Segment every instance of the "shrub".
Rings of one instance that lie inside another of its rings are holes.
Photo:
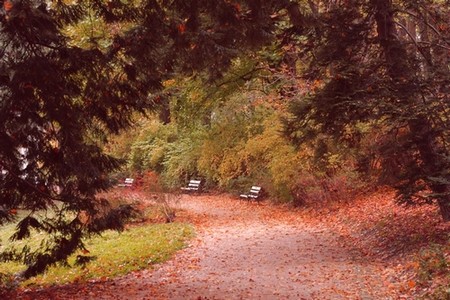
[[[434,276],[449,273],[449,269],[450,265],[449,258],[445,254],[441,246],[433,245],[428,248],[421,251],[418,258],[419,264],[418,277],[421,282],[431,280]]]
[[[176,141],[167,144],[167,148],[162,165],[163,169],[161,176],[163,184],[168,188],[172,188],[181,186],[191,178],[200,176],[197,166],[198,161],[201,154],[200,149],[204,134],[202,128],[188,132],[187,131],[180,135]]]
[[[0,272],[0,297],[4,296],[1,294],[6,293],[10,290],[16,287],[17,285],[18,284],[14,274],[8,273]]]
[[[178,136],[176,127],[172,125],[164,125],[154,120],[148,120],[147,122],[143,123],[140,134],[131,147],[131,153],[129,162],[129,166],[133,171],[153,170],[161,173],[164,169],[163,163],[170,144],[177,140]]]
[[[445,300],[450,299],[450,258],[449,256],[450,244],[448,243],[443,245],[434,244],[422,250],[419,254],[417,258],[418,265],[417,270],[417,282],[423,287],[426,292],[425,294],[421,295],[420,299],[435,300]]]

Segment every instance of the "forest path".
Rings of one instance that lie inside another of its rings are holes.
[[[337,239],[325,226],[315,222],[307,222],[297,213],[282,207],[241,201],[228,196],[184,195],[176,201],[176,205],[180,210],[179,219],[189,221],[195,225],[197,234],[188,247],[179,252],[167,262],[157,265],[154,269],[137,272],[118,278],[106,281],[92,282],[78,286],[70,285],[49,290],[34,295],[33,299],[49,299],[45,297],[51,294],[53,299],[263,299],[395,299],[383,277],[383,265],[369,260],[357,252],[342,248],[337,244]]]

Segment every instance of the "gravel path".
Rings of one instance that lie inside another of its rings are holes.
[[[369,261],[355,252],[350,252],[338,246],[336,239],[325,227],[303,220],[295,212],[265,204],[247,203],[225,196],[198,196],[184,195],[176,203],[197,227],[197,236],[186,249],[182,250],[169,261],[156,267],[152,270],[137,272],[110,281],[88,283],[78,287],[73,285],[49,289],[33,295],[33,299],[48,299],[49,295],[54,299],[307,299],[396,299],[390,293],[383,279],[383,269],[381,265]]]

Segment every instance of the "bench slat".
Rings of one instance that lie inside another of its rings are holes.
[[[200,190],[201,180],[190,180],[187,186],[188,187],[181,187],[182,190],[189,191],[198,191]]]
[[[134,180],[133,178],[125,178],[125,181],[124,179],[123,183],[118,184],[119,187],[129,187],[133,186]]]
[[[252,199],[257,200],[261,195],[262,188],[258,186],[252,186],[248,194],[241,194],[240,197],[243,198],[248,199]]]

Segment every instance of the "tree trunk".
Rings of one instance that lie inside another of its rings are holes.
[[[439,199],[438,202],[440,209],[441,214],[445,222],[449,222],[450,220],[450,202],[447,196],[447,199]],[[447,189],[448,191],[448,188]]]
[[[370,2],[375,11],[375,17],[379,41],[380,45],[383,49],[388,70],[388,74],[395,84],[397,89],[396,96],[407,110],[408,106],[422,97],[418,88],[412,88],[410,84],[416,81],[414,68],[409,62],[406,49],[399,39],[397,33],[396,26],[394,20],[393,9],[391,0],[371,0]],[[439,174],[445,163],[440,152],[439,147],[435,141],[436,137],[433,133],[433,127],[424,111],[423,113],[418,113],[408,121],[409,130],[414,134],[414,142],[418,149],[423,166],[427,174]],[[450,198],[449,194],[450,190],[447,184],[441,183],[429,182],[429,186],[435,194],[438,194],[437,199],[441,214],[445,221],[450,221]],[[450,178],[446,178],[449,182]]]
[[[168,124],[172,121],[171,120],[170,102],[167,95],[163,95],[160,99],[161,99],[159,104],[160,104],[159,116],[159,120],[164,124]]]

